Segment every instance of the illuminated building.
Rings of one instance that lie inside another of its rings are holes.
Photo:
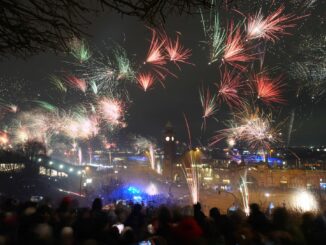
[[[175,133],[172,124],[168,122],[165,127],[164,133],[163,136],[164,155],[163,170],[163,175],[170,178],[171,180],[173,177],[173,171],[175,162],[176,154],[176,144]]]

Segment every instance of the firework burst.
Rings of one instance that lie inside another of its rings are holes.
[[[81,40],[77,38],[74,38],[70,44],[70,51],[73,56],[81,63],[87,61],[91,56],[91,52],[90,52],[86,43],[84,40]]]
[[[279,36],[283,35],[287,35],[289,34],[286,29],[295,27],[297,25],[293,22],[305,16],[297,17],[293,14],[284,14],[285,7],[281,5],[278,9],[266,17],[264,17],[260,10],[257,14],[253,16],[249,16],[246,29],[247,29],[247,40],[258,39],[263,39],[268,40],[274,42],[279,39]]]
[[[50,75],[50,80],[53,85],[61,92],[65,92],[63,93],[67,92],[67,88],[63,82],[62,83],[61,79],[54,75],[52,75],[51,77]]]
[[[114,99],[104,98],[99,101],[99,105],[101,113],[102,113],[103,117],[110,125],[115,126],[121,124],[121,120],[123,116],[123,110],[121,101]]]
[[[200,186],[200,180],[198,174],[198,165],[200,161],[200,151],[196,150],[191,150],[185,154],[183,158],[182,164],[182,168],[189,190],[192,203],[195,204],[199,202]]]
[[[137,76],[137,80],[139,84],[145,92],[154,84],[154,78],[152,74],[148,73],[141,73]]]
[[[158,65],[160,66],[166,64],[166,58],[164,54],[164,45],[166,41],[166,39],[162,39],[155,29],[151,29],[152,33],[152,37],[149,49],[147,55],[146,62],[144,63],[150,63],[154,65]]]
[[[176,63],[185,63],[190,64],[188,61],[188,60],[191,55],[191,50],[189,49],[185,49],[181,44],[179,40],[179,36],[178,34],[175,41],[172,41],[169,37],[165,37],[166,42],[165,43],[165,49],[168,54],[169,58],[169,60],[176,64],[179,69],[180,69],[179,65]]]
[[[217,107],[216,100],[216,96],[211,94],[209,89],[207,89],[205,94],[205,90],[199,91],[200,99],[203,110],[203,116],[202,116],[204,120],[202,127],[205,128],[206,123],[206,119],[214,115],[218,109]]]
[[[0,109],[1,109],[8,112],[16,113],[18,109],[18,106],[10,103],[7,103],[1,99],[0,100]]]
[[[125,50],[120,47],[116,49],[114,53],[117,66],[117,74],[116,76],[117,80],[125,79],[126,80],[133,80],[135,77],[135,71],[132,69],[131,62],[127,56],[127,54]]]
[[[240,176],[240,184],[239,188],[242,199],[243,209],[247,217],[250,213],[249,200],[249,192],[247,183],[247,170],[246,170],[244,175],[242,176]]]
[[[239,97],[239,92],[242,86],[240,79],[240,75],[233,72],[229,72],[225,70],[220,81],[220,85],[217,85],[218,89],[218,94],[217,99],[218,99],[220,103],[224,102],[228,103],[226,104],[231,108],[235,106],[237,107],[241,106],[245,105],[244,104],[243,100]]]
[[[153,145],[151,144],[149,147],[148,152],[148,156],[149,160],[152,170],[156,171],[154,170],[156,170],[155,167],[155,153]]]
[[[277,103],[285,103],[285,100],[282,95],[282,89],[283,85],[281,82],[281,76],[277,77],[279,78],[273,79],[270,78],[266,75],[264,74],[254,75],[254,83],[257,94],[257,98],[262,101],[266,104]]]
[[[273,129],[272,124],[273,120],[271,115],[265,115],[257,109],[253,111],[249,108],[244,108],[243,111],[235,115],[235,119],[230,122],[230,127],[219,131],[217,133],[212,139],[212,145],[218,142],[223,139],[233,139],[244,142],[253,150],[266,150],[270,148],[272,144],[276,143],[280,141],[279,124]]]
[[[251,48],[246,47],[242,37],[240,27],[238,26],[234,27],[234,25],[232,21],[229,26],[228,31],[224,53],[222,60],[224,62],[240,70],[241,71],[245,71],[247,67],[243,64],[253,60],[256,59],[256,56],[252,54],[248,54],[251,49]]]
[[[86,80],[78,78],[74,76],[67,76],[65,81],[66,81],[67,84],[73,88],[77,89],[85,93],[87,88],[87,85]]]
[[[210,24],[209,28],[206,27],[204,19],[202,14],[201,13],[203,26],[205,36],[208,38],[208,45],[210,50],[209,61],[209,65],[219,60],[225,48],[226,33],[224,29],[221,27],[218,12],[215,12],[213,22],[214,23]]]

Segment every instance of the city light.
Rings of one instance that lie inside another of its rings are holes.
[[[37,0],[14,1],[6,0],[0,12],[0,55],[2,63],[0,77],[0,200],[1,222],[1,240],[22,242],[27,236],[26,244],[41,242],[68,242],[82,243],[91,237],[98,244],[128,242],[129,225],[136,232],[131,242],[146,244],[153,240],[149,233],[178,244],[233,242],[250,244],[254,242],[277,243],[281,239],[306,244],[319,237],[317,233],[326,203],[326,139],[325,135],[326,61],[325,41],[326,29],[324,1],[311,0],[235,1],[202,0],[156,1],[99,1],[63,1]],[[67,208],[74,210],[77,202],[89,210],[84,215],[88,221],[86,226],[77,223],[67,237],[63,237],[56,225],[68,223],[61,211]],[[226,223],[235,217],[230,211],[238,212],[243,216],[235,227],[220,227],[213,222],[209,222],[209,231],[229,230],[210,237],[200,222],[204,216],[216,219],[219,211]],[[277,222],[277,211],[289,217],[291,237],[280,232]],[[96,229],[98,214],[103,203],[103,211],[115,216],[104,229]],[[20,204],[31,197],[36,205],[27,209],[42,219],[30,219],[21,211]],[[136,234],[142,224],[132,224],[136,216],[153,230]],[[258,221],[270,220],[268,227],[252,225],[258,210]],[[126,225],[120,235],[111,226],[121,227],[120,221]],[[41,216],[43,204],[47,204],[45,221]],[[181,212],[186,219],[174,217],[174,210]],[[165,239],[165,228],[169,228],[173,233]],[[291,233],[301,229],[300,236]],[[5,201],[8,196],[14,201]]]
[[[158,194],[158,190],[156,185],[152,183],[150,183],[150,184],[146,189],[146,193],[151,196],[156,195]]]
[[[317,211],[319,210],[317,202],[313,194],[309,192],[304,190],[301,190],[294,194],[293,193],[292,199],[292,203],[291,203],[293,208],[300,212]]]

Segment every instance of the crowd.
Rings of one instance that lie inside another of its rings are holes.
[[[250,216],[245,216],[240,209],[222,215],[218,208],[212,208],[207,216],[203,213],[199,203],[191,207],[163,206],[158,208],[139,204],[128,204],[118,203],[109,207],[103,208],[101,199],[97,198],[94,200],[91,208],[79,208],[77,202],[69,197],[65,197],[55,209],[47,202],[32,202],[20,203],[13,199],[6,199],[1,203],[0,212],[0,245],[9,244],[55,244],[72,245],[76,244],[91,245],[98,245],[107,244],[118,245],[122,244],[159,245],[172,244],[227,245],[254,244],[279,245],[312,244],[317,245],[326,244],[326,213],[299,213],[289,211],[284,207],[275,208],[272,212],[265,214],[257,204],[250,204]]]

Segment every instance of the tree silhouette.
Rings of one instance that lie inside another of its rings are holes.
[[[185,13],[190,14],[198,11],[199,7],[204,9],[212,6],[211,0],[99,0],[95,1],[79,0],[62,0],[58,1],[48,0],[2,0],[0,6],[0,56],[8,56],[12,55],[20,57],[26,57],[33,54],[50,50],[57,52],[66,51],[72,38],[79,38],[85,35],[85,28],[91,23],[89,19],[90,15],[102,11],[114,11],[122,15],[135,16],[150,24],[156,24],[165,21],[166,17],[174,13],[182,14]],[[216,0],[219,2],[230,2],[233,0]]]

